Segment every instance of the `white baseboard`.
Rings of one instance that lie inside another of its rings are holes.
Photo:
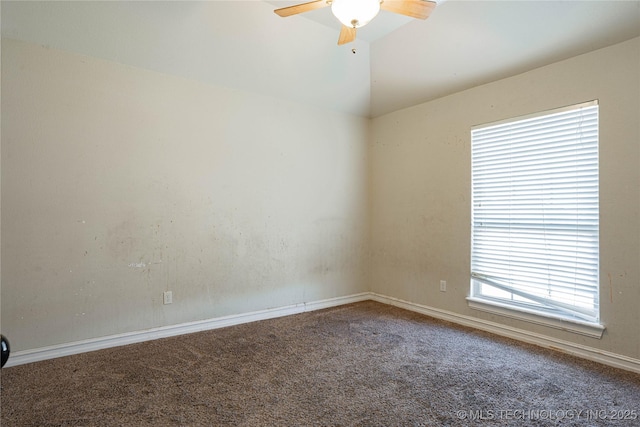
[[[369,292],[359,294],[316,301],[234,315],[162,327],[141,331],[120,334],[91,339],[11,353],[10,357],[5,366],[9,367],[66,356],[157,339],[197,332],[225,327],[312,311],[363,301],[371,299]]]
[[[582,358],[629,371],[640,373],[640,360],[626,356],[613,353],[528,331],[485,320],[459,314],[374,293],[370,293],[370,299],[375,301],[423,314],[439,319],[481,330],[547,348],[573,355]]]
[[[601,350],[488,321],[398,299],[370,292],[264,310],[151,329],[147,330],[103,337],[12,353],[6,366],[8,367],[113,347],[208,330],[317,310],[368,300],[372,300],[454,323],[466,326],[573,355],[614,367],[640,373],[640,359],[633,358]]]

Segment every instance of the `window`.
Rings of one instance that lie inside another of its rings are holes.
[[[599,188],[598,165],[598,102],[586,103],[502,122],[474,127],[471,132],[472,146],[472,236],[470,305],[475,308],[495,309],[502,314],[516,311],[526,317],[538,319],[540,315],[574,323],[597,324],[599,320]]]

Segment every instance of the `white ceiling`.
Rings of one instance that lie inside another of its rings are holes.
[[[590,51],[640,36],[640,1],[521,0],[499,1],[471,1],[449,0],[439,5],[428,20],[420,21],[383,12],[359,32],[355,44],[336,46],[340,26],[327,8],[299,16],[280,18],[272,10],[296,1],[230,0],[226,1],[122,2],[1,2],[2,36],[13,38],[216,85],[295,101],[367,117],[379,115],[522,72]]]
[[[427,21],[413,21],[371,45],[371,70],[372,89],[371,112],[375,116],[492,81],[522,73],[529,70],[640,36],[640,1],[577,1],[573,0],[503,1],[462,1],[450,0],[439,5]]]

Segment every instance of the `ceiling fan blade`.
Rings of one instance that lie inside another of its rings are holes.
[[[331,4],[325,0],[314,0],[314,1],[277,9],[273,12],[282,17],[285,17],[302,13],[317,9],[323,8]]]
[[[356,28],[348,27],[343,25],[339,36],[338,45],[341,45],[354,41],[356,37]]]
[[[436,3],[432,1],[418,0],[384,0],[381,4],[381,9],[391,12],[423,20],[427,18],[436,6]]]

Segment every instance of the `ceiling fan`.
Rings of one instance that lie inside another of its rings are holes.
[[[282,17],[286,17],[326,7],[331,5],[332,12],[343,25],[338,40],[338,46],[354,41],[356,37],[356,30],[370,22],[378,13],[382,9],[390,12],[425,20],[436,6],[436,1],[418,0],[315,0],[309,2],[277,9],[273,12]]]

